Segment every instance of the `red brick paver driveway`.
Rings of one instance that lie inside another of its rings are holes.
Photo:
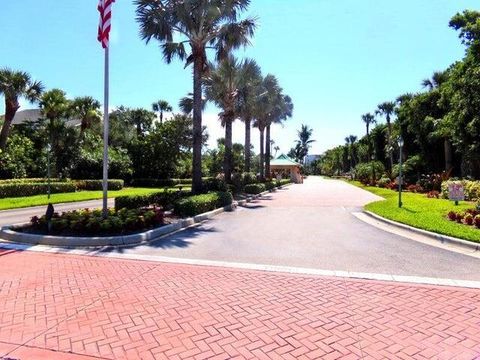
[[[25,359],[81,359],[95,358],[118,359],[332,359],[340,358],[353,359],[363,358],[380,359],[474,359],[480,355],[480,292],[475,290],[285,274],[66,255],[41,254],[30,252],[10,252],[0,255],[0,358]]]

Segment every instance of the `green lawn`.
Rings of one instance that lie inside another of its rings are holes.
[[[438,233],[468,240],[476,242],[480,242],[480,230],[473,227],[449,221],[445,215],[451,210],[458,212],[464,211],[475,206],[474,203],[466,202],[462,202],[456,207],[452,201],[441,199],[428,199],[425,194],[407,193],[402,193],[402,198],[403,208],[398,208],[398,192],[386,189],[365,186],[357,182],[348,182],[387,199],[385,200],[371,203],[365,206],[365,209],[386,218],[418,228]]]
[[[36,196],[8,198],[0,199],[0,210],[11,209],[34,206],[47,205],[48,203],[47,195],[34,195]],[[52,194],[50,200],[51,204],[83,201],[99,199],[103,197],[103,191],[80,191],[73,193],[66,193]],[[108,198],[114,198],[118,196],[131,195],[144,195],[168,189],[169,188],[126,188],[116,191],[108,191]]]

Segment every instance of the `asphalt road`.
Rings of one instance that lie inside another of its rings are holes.
[[[0,211],[0,226],[11,225],[19,223],[24,223],[30,221],[31,217],[35,216],[39,216],[45,214],[47,206],[40,206]],[[92,200],[90,201],[85,201],[79,202],[58,204],[54,204],[54,210],[60,212],[67,211],[76,209],[91,208],[102,208],[102,200]],[[109,199],[108,202],[109,206],[114,206],[114,199]]]
[[[293,185],[286,189],[280,190],[231,213],[224,213],[198,226],[171,235],[147,245],[108,249],[104,251],[132,254],[155,255],[182,258],[288,266],[359,272],[472,280],[480,280],[480,260],[475,258],[441,249],[386,232],[363,222],[351,214],[360,210],[368,202],[379,200],[377,196],[341,181],[310,177],[301,185]]]

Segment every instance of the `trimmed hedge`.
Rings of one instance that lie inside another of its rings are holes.
[[[47,194],[48,188],[48,183],[12,183],[10,184],[0,184],[0,198],[19,197],[23,197],[37,195]],[[76,191],[76,185],[72,182],[52,182],[50,185],[50,193],[68,193]]]
[[[264,183],[266,190],[270,191],[276,188],[277,184],[272,181],[269,181]]]
[[[292,182],[291,179],[280,179],[282,180],[277,180],[276,182],[276,186],[279,187],[280,187],[284,185],[290,184]]]
[[[164,179],[142,178],[138,179],[133,179],[131,183],[134,186],[141,187],[154,188],[163,187],[186,186],[192,186],[192,179]],[[213,178],[204,177],[202,181],[208,181]]]
[[[98,190],[103,190],[103,180],[74,180],[76,186],[78,190],[91,190],[89,191]],[[114,179],[109,179],[108,182],[108,190],[119,190],[123,189],[124,185],[124,180]]]
[[[174,204],[174,213],[181,217],[188,217],[193,216],[227,206],[232,204],[233,200],[232,194],[229,192],[222,192],[212,192],[210,193],[185,197],[176,201]]]
[[[120,196],[115,198],[115,208],[117,211],[124,208],[129,209],[136,209],[153,205],[157,206],[161,206],[164,210],[172,207],[175,201],[183,197],[188,196],[192,193],[188,192],[180,191],[167,191],[169,190],[152,193],[148,195],[128,196]]]
[[[266,187],[265,184],[259,183],[255,184],[249,184],[245,185],[244,189],[245,193],[249,194],[253,194],[256,195],[266,191]]]
[[[10,184],[29,183],[47,183],[49,179],[45,178],[19,178],[17,179],[6,179],[0,180],[0,184]],[[52,182],[57,183],[69,182],[70,180],[66,178],[50,178],[51,183]]]

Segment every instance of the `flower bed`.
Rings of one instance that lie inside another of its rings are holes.
[[[464,212],[459,212],[451,211],[447,214],[447,218],[451,221],[452,221],[469,226],[475,226],[475,227],[480,229],[480,210],[474,209],[469,209]]]
[[[154,208],[145,208],[141,209],[123,209],[116,211],[113,209],[109,209],[109,213],[107,218],[103,220],[102,211],[98,209],[94,210],[87,209],[65,212],[61,214],[55,213],[52,218],[49,232],[48,223],[45,215],[40,217],[34,216],[28,226],[16,229],[18,231],[44,235],[75,236],[113,236],[130,234],[147,230],[164,225],[169,223],[162,210]]]

